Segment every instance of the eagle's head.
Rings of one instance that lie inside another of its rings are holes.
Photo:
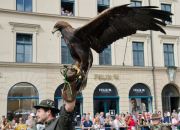
[[[70,24],[64,21],[58,21],[54,26],[52,33],[55,33],[56,31],[60,31],[65,28],[70,27],[72,27]]]

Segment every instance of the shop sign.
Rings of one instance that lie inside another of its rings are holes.
[[[111,93],[112,91],[112,89],[110,88],[99,88],[99,93]]]
[[[150,90],[149,89],[146,85],[139,83],[135,85],[131,88],[129,95],[130,96],[151,96]]]
[[[145,89],[137,88],[135,88],[134,87],[133,92],[138,93],[140,94],[145,93]]]
[[[95,79],[100,80],[119,80],[119,75],[117,74],[111,74],[113,75],[109,74],[95,74],[94,77]]]
[[[110,85],[112,84],[105,83],[103,83],[99,85],[95,90],[94,96],[117,96],[117,91],[114,86]]]

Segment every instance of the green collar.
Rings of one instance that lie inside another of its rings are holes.
[[[49,126],[55,119],[55,118],[50,120],[46,122],[45,123],[45,127]]]

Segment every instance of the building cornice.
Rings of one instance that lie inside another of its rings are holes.
[[[144,67],[130,66],[115,65],[106,66],[102,65],[94,65],[92,68],[92,70],[113,70],[111,71],[116,70],[114,71],[118,70],[122,70],[121,71],[125,70],[126,72],[126,70],[131,71],[131,70],[138,71],[146,71],[144,70],[149,71],[153,70],[152,69],[152,67]]]
[[[58,69],[63,68],[64,65],[63,64],[55,63],[24,63],[8,62],[0,62],[0,67],[18,68],[38,68],[49,69],[47,68],[52,69]],[[122,70],[127,71],[125,70],[132,71],[130,70],[137,71],[152,71],[153,69],[153,67],[149,66],[144,67],[130,66],[114,65],[104,66],[106,65],[93,65],[91,69],[94,70]],[[167,67],[155,67],[154,70],[157,71],[162,71],[167,70]],[[178,67],[177,70],[177,71],[180,70]],[[68,66],[70,66],[69,64]]]
[[[131,37],[150,37],[150,34],[146,33],[138,33],[131,35]]]
[[[7,62],[0,62],[0,67],[15,68],[28,68],[26,69],[30,68],[45,69],[62,69],[63,67],[63,65],[62,64],[54,63],[23,63]],[[139,67],[129,66],[113,65],[108,66],[98,65],[93,65],[91,69],[93,71],[98,71],[96,70],[103,71],[118,71],[116,70],[123,71],[152,71],[152,67]]]
[[[180,29],[180,25],[168,25],[164,28],[174,29],[178,29],[179,30]]]
[[[4,9],[0,8],[0,12],[8,13],[11,14],[26,15],[27,17],[27,15],[31,16],[35,16],[50,17],[59,18],[72,19],[84,21],[88,21],[92,19],[88,17],[84,17],[70,16],[63,16],[59,14],[50,14],[46,13],[32,12],[22,12],[14,10],[6,9]]]
[[[159,35],[160,38],[167,39],[179,39],[180,37],[180,36],[168,35]]]
[[[22,27],[35,28],[40,28],[40,25],[36,24],[23,23],[13,22],[9,22],[9,24],[15,27]]]
[[[0,62],[0,67],[16,68],[41,68],[45,69],[49,68],[54,69],[52,68],[57,69],[61,68],[64,66],[62,64],[54,63],[22,63],[8,62]]]

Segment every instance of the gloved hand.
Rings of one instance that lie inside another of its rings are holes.
[[[61,73],[64,77],[64,86],[62,90],[62,98],[67,102],[71,102],[75,100],[76,98],[76,96],[79,91],[79,87],[81,83],[81,76],[79,72],[77,75],[77,70],[72,67],[64,66],[64,67],[61,71]]]

